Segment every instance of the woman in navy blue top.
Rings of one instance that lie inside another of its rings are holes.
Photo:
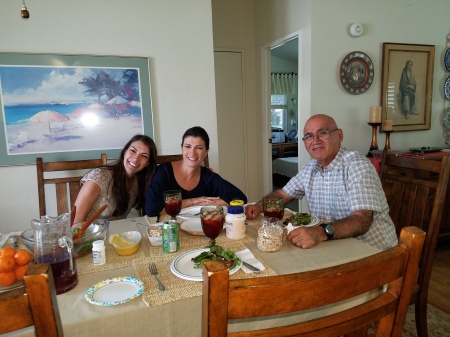
[[[245,204],[248,201],[245,195],[240,189],[207,168],[201,166],[209,150],[209,137],[207,133],[203,128],[197,126],[189,129],[184,133],[182,140],[182,151],[183,159],[175,162],[162,164],[158,166],[146,194],[145,205],[145,214],[149,216],[158,216],[164,208],[163,192],[169,190],[181,190],[183,199],[182,204],[182,208],[193,206],[215,205],[224,206],[229,206],[229,202],[234,199],[238,199],[243,200]]]

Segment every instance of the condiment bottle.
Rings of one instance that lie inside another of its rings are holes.
[[[241,200],[231,200],[225,220],[226,234],[229,239],[238,240],[245,238],[246,234],[246,224],[245,226],[246,218],[243,205],[245,203]]]
[[[105,245],[103,240],[95,240],[92,245],[92,249],[93,263],[96,265],[102,265],[106,263]]]

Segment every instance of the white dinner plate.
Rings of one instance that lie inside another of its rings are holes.
[[[183,219],[190,219],[194,217],[199,217],[200,209],[204,206],[190,206],[192,207],[188,207],[181,210],[178,216],[179,217]],[[225,216],[227,213],[227,208],[226,206],[222,206],[224,211]]]
[[[134,277],[115,277],[117,278],[108,279],[101,281],[89,288],[85,293],[85,297],[87,301],[93,304],[103,306],[113,306],[125,303],[141,295],[144,290],[144,284],[138,279]]]
[[[208,248],[203,248],[199,249],[193,250],[180,255],[171,262],[170,269],[173,274],[178,277],[186,280],[193,281],[203,281],[203,268],[194,268],[194,263],[191,259],[195,257],[201,253],[210,249]],[[241,265],[239,265],[229,271],[229,275],[233,274],[240,269]]]
[[[202,227],[200,218],[192,218],[194,219],[189,219],[183,222],[180,226],[181,229],[186,232],[192,235],[204,235],[204,233]]]
[[[312,219],[309,224],[300,226],[294,226],[290,223],[288,223],[288,225],[286,227],[288,233],[293,230],[300,227],[311,227],[316,225],[320,222],[317,216],[312,215]],[[293,213],[296,214],[296,212]]]

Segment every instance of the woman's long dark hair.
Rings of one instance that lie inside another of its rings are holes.
[[[129,196],[126,186],[127,176],[123,163],[125,153],[134,141],[140,141],[146,145],[147,145],[150,151],[148,165],[142,170],[136,174],[138,187],[138,194],[134,206],[142,215],[146,190],[150,183],[155,171],[157,164],[156,165],[157,157],[157,149],[153,139],[145,135],[138,134],[131,138],[121,151],[120,157],[116,163],[108,166],[113,171],[112,192],[114,198],[116,202],[116,207],[113,213],[113,216],[122,215],[128,210]]]

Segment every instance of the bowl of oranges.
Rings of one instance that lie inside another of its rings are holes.
[[[24,249],[15,249],[9,246],[7,246],[0,249],[0,290],[3,290],[11,288],[22,283],[24,278],[25,273],[29,265],[32,261],[32,254],[28,250]]]

